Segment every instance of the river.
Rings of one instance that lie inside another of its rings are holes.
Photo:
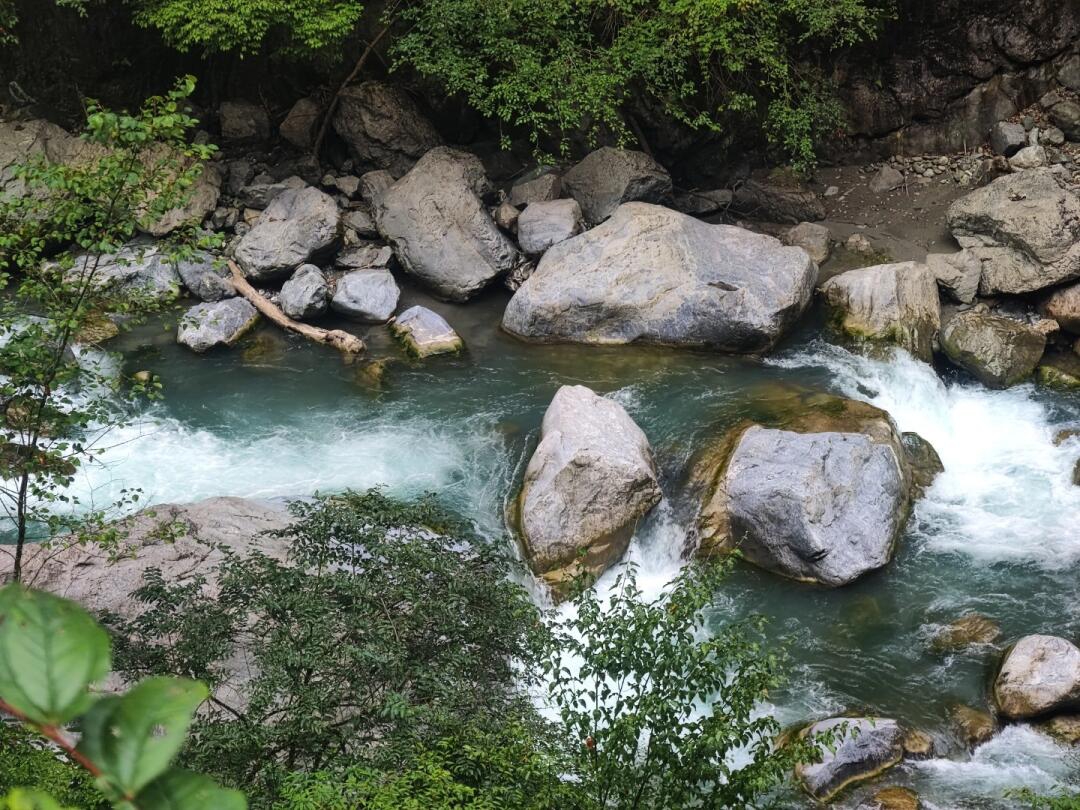
[[[496,291],[465,307],[432,302],[416,290],[406,289],[402,304],[425,303],[442,312],[467,340],[465,355],[413,363],[402,358],[379,326],[367,333],[372,356],[395,356],[380,385],[327,350],[266,328],[231,350],[197,358],[175,344],[170,319],[142,327],[116,343],[126,372],[150,368],[165,381],[165,397],[108,437],[101,464],[84,468],[75,487],[84,500],[105,504],[125,487],[142,487],[145,503],[188,501],[214,495],[286,497],[381,485],[399,496],[434,491],[491,535],[504,536],[503,506],[535,441],[543,411],[560,384],[583,384],[619,400],[648,435],[660,466],[666,500],[641,526],[628,555],[640,563],[647,588],[656,592],[678,569],[692,507],[681,492],[689,461],[704,439],[753,414],[755,396],[775,383],[793,382],[866,400],[890,412],[902,430],[919,432],[935,446],[947,468],[915,508],[898,556],[888,567],[843,589],[829,590],[792,583],[745,566],[738,569],[718,596],[720,617],[760,613],[772,618],[770,633],[791,643],[792,678],[770,707],[784,723],[844,710],[872,711],[929,731],[943,752],[935,759],[904,763],[887,782],[913,786],[930,809],[1008,807],[1002,792],[1017,785],[1045,789],[1059,783],[1080,785],[1079,756],[1023,724],[1009,727],[971,753],[950,742],[948,708],[957,702],[983,707],[999,648],[941,655],[929,645],[934,629],[968,612],[982,613],[1001,625],[1005,640],[1036,631],[1080,638],[1080,489],[1069,482],[1080,438],[1055,446],[1052,437],[1063,426],[1080,424],[1080,396],[1051,393],[1030,384],[999,392],[933,369],[902,354],[871,360],[826,342],[814,315],[770,359],[762,360],[653,349],[527,346],[498,331],[506,294]]]

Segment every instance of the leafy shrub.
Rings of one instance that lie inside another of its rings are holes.
[[[41,738],[24,728],[8,722],[0,722],[0,797],[17,788],[27,788],[49,794],[62,804],[75,806],[87,810],[105,810],[109,805],[95,788],[90,774],[47,745]]]

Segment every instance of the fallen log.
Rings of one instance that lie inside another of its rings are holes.
[[[229,260],[228,265],[231,272],[231,281],[237,292],[255,306],[262,315],[285,330],[294,332],[316,342],[333,347],[346,354],[351,355],[362,353],[365,349],[365,343],[358,337],[342,330],[329,330],[302,323],[289,318],[283,311],[259,293],[249,282],[234,261]]]

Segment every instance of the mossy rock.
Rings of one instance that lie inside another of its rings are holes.
[[[1080,356],[1070,352],[1054,352],[1045,354],[1036,371],[1037,378],[1040,384],[1050,387],[1069,390],[1080,390]]]
[[[1058,716],[1041,723],[1038,727],[1054,738],[1069,745],[1080,745],[1080,714],[1071,714]]]
[[[997,730],[997,724],[992,715],[988,712],[964,705],[955,705],[950,710],[950,719],[954,729],[963,743],[970,747],[975,747],[989,740]]]
[[[890,786],[877,791],[869,800],[860,806],[866,810],[891,810],[920,810],[921,804],[918,794],[907,788],[895,786]]]

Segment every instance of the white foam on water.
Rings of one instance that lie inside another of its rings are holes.
[[[934,806],[946,810],[1000,805],[1007,791],[1026,787],[1038,793],[1046,794],[1064,785],[1075,785],[1080,768],[1080,754],[1055,742],[1052,738],[1026,725],[1009,725],[965,758],[953,759],[938,758],[911,762],[907,765],[921,794],[933,799]]]
[[[868,358],[820,341],[811,349],[769,362],[785,367],[823,367],[833,374],[833,384],[842,394],[874,404],[890,413],[902,431],[916,431],[934,446],[946,468],[916,506],[912,529],[931,552],[962,553],[976,560],[1029,562],[1054,570],[1080,561],[1080,489],[1070,481],[1080,444],[1074,440],[1055,446],[1052,440],[1057,429],[1047,406],[1036,398],[1034,386],[1022,385],[998,392],[975,384],[945,384],[931,367],[898,350],[886,361]]]

